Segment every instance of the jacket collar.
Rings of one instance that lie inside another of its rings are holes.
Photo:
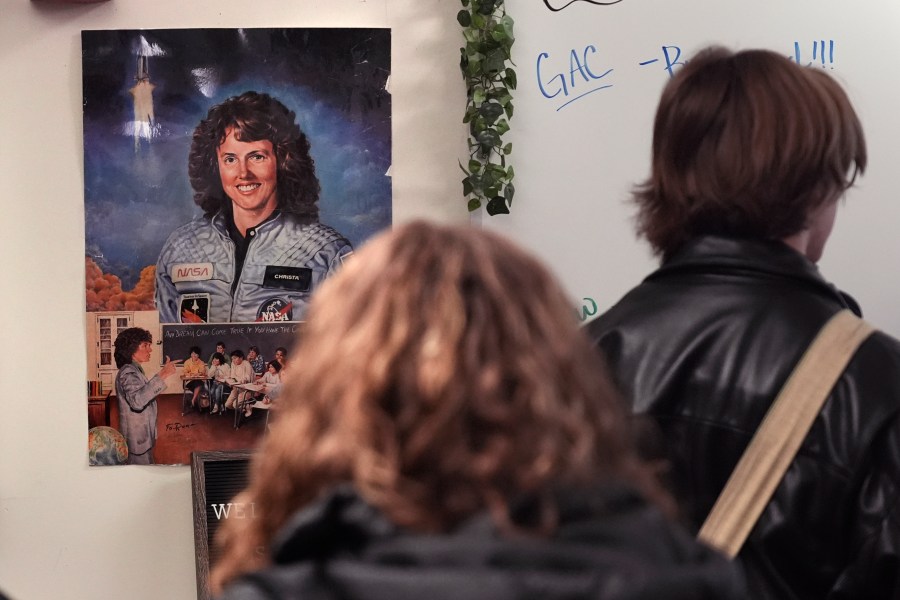
[[[272,540],[272,556],[275,561],[288,563],[298,560],[317,559],[331,555],[340,550],[357,550],[365,546],[371,539],[387,537],[395,533],[396,528],[376,509],[364,501],[349,484],[343,484],[329,491],[319,500],[297,511]]]
[[[749,279],[786,278],[804,282],[820,293],[833,298],[846,308],[861,316],[860,307],[854,299],[824,279],[816,265],[791,247],[778,240],[761,240],[708,236],[699,236],[689,241],[656,271],[648,276],[644,281],[656,281],[675,275],[710,273],[726,273],[732,275],[745,276]]]
[[[234,224],[232,211],[230,207],[225,207],[217,212],[210,220],[213,227],[226,237],[232,237],[233,234],[240,237]],[[276,209],[272,214],[263,221],[252,228],[253,230],[267,229],[273,224],[281,223],[281,217],[283,213],[280,209]]]
[[[341,552],[360,552],[371,544],[394,540],[401,544],[408,543],[413,554],[420,543],[416,538],[417,534],[391,523],[385,515],[364,500],[350,483],[344,483],[328,491],[319,500],[297,510],[272,540],[272,554],[274,562],[283,564],[301,560],[320,560]],[[557,508],[561,531],[568,527],[584,523],[612,522],[626,514],[643,514],[647,511],[655,512],[631,487],[619,481],[612,480],[585,487],[568,487],[555,489],[550,492]],[[488,544],[489,539],[503,545],[502,537],[487,511],[482,511],[466,519],[450,532],[432,539],[432,543],[439,543],[442,538],[450,545]],[[524,495],[512,501],[510,518],[525,528],[538,524],[540,508],[535,497]]]

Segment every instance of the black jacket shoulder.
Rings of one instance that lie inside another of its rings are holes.
[[[832,315],[845,308],[860,313],[857,303],[823,279],[814,264],[782,243],[708,237],[696,239],[585,328],[607,360],[611,373],[637,415],[654,429],[657,437],[644,445],[669,462],[672,486],[694,529],[699,528],[776,395],[811,341]],[[875,333],[862,344],[833,390],[739,558],[746,565],[755,598],[892,598],[900,596],[900,522],[896,514],[900,489],[900,342],[883,333]]]

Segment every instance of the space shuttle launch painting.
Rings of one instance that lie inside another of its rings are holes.
[[[149,63],[149,57],[145,55],[137,55],[136,62],[135,84],[129,90],[133,100],[134,113],[133,128],[133,135],[135,146],[135,150],[139,150],[139,140],[143,138],[148,140],[152,137],[154,120],[153,95],[154,85],[150,82]]]

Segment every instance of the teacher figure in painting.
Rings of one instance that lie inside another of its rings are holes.
[[[295,113],[270,95],[249,91],[214,106],[194,131],[189,159],[189,174],[196,204],[203,209],[204,215],[176,229],[165,242],[156,265],[156,301],[161,323],[191,323],[285,321],[300,320],[312,291],[352,253],[351,243],[331,227],[318,222],[318,199],[320,190],[308,139],[295,121]]]
[[[119,333],[114,343],[114,359],[119,369],[115,380],[115,384],[119,413],[119,428],[127,443],[129,452],[128,464],[154,464],[153,451],[157,437],[157,414],[158,410],[156,398],[166,387],[165,379],[175,374],[177,365],[181,360],[172,361],[167,358],[161,370],[151,378],[146,377],[142,364],[149,362],[152,352],[152,335],[145,329],[134,327],[126,329]]]

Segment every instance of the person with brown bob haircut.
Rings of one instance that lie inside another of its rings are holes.
[[[710,48],[699,53],[678,72],[663,91],[654,123],[650,177],[636,188],[637,227],[661,259],[660,267],[586,328],[608,360],[614,379],[639,415],[658,430],[656,459],[667,459],[672,489],[694,531],[699,529],[778,392],[817,333],[832,316],[845,308],[861,314],[855,301],[824,280],[817,267],[834,223],[839,200],[867,165],[863,128],[843,88],[822,69],[803,67],[772,51]],[[900,589],[900,341],[877,332],[862,344],[823,406],[801,448],[737,558],[746,567],[752,599],[898,598]]]
[[[662,517],[672,504],[647,466],[638,461],[630,443],[627,418],[596,353],[578,327],[570,303],[548,271],[532,257],[496,235],[464,227],[448,227],[415,222],[376,237],[315,294],[294,355],[304,371],[285,385],[279,417],[253,458],[249,486],[233,502],[253,503],[255,519],[229,519],[222,524],[216,542],[222,553],[212,572],[212,590],[224,600],[317,598],[368,599],[458,598],[470,600],[529,599],[741,598],[743,579],[734,566]]]

